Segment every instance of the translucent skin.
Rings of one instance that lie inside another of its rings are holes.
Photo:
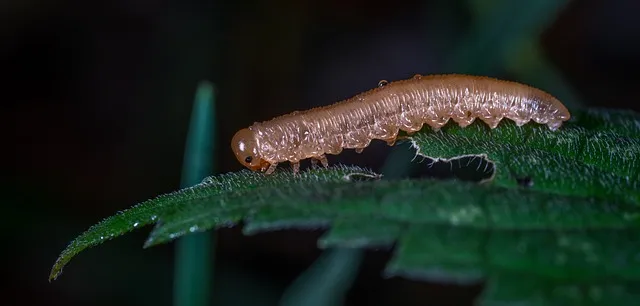
[[[546,125],[552,130],[557,130],[563,122],[570,118],[570,113],[562,103],[548,93],[522,84],[485,77],[461,75],[449,75],[415,76],[410,79],[388,83],[381,81],[379,87],[331,105],[287,114],[265,122],[256,123],[243,132],[236,134],[232,145],[240,162],[253,170],[269,168],[266,173],[271,173],[279,162],[289,161],[293,164],[295,173],[299,168],[299,161],[308,158],[319,160],[326,166],[326,154],[339,154],[345,147],[359,151],[368,146],[373,139],[383,140],[393,145],[400,129],[410,134],[419,130],[426,124],[437,130],[451,119],[464,128],[478,118],[494,129],[503,118],[511,119],[519,126],[531,121]],[[238,154],[238,141],[251,144],[256,156],[260,161],[251,165],[240,159],[246,155]]]

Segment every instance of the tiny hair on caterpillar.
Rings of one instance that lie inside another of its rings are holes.
[[[344,149],[354,149],[359,153],[375,139],[386,141],[390,145],[394,145],[401,130],[409,135],[421,129],[425,124],[437,131],[451,119],[462,127],[466,127],[476,119],[480,119],[493,130],[503,118],[511,119],[519,127],[531,121],[547,125],[549,129],[555,131],[566,121],[570,119],[570,113],[558,99],[541,90],[524,84],[487,77],[455,74],[422,76],[418,74],[411,78],[392,82],[380,81],[378,87],[328,106],[318,107],[303,111],[296,111],[241,129],[233,136],[231,146],[236,157],[241,164],[254,171],[262,171],[266,174],[272,174],[279,163],[287,161],[291,163],[295,174],[299,172],[300,160],[311,159],[313,166],[320,162],[324,167],[328,167],[326,154],[337,155]]]

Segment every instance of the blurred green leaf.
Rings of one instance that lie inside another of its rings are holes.
[[[445,282],[470,283],[486,280],[488,285],[479,302],[488,305],[630,305],[635,300],[640,284],[640,170],[640,116],[632,112],[597,110],[579,110],[559,131],[551,131],[545,126],[532,123],[519,127],[505,119],[493,131],[479,121],[463,129],[452,123],[436,132],[426,128],[413,136],[412,141],[419,155],[432,162],[440,158],[450,163],[462,162],[462,157],[486,158],[494,163],[492,178],[480,183],[459,180],[415,179],[381,179],[376,174],[360,168],[339,166],[305,171],[294,177],[289,170],[280,169],[270,176],[243,171],[210,177],[200,184],[142,203],[95,226],[75,240],[62,254],[52,271],[51,277],[55,278],[67,262],[81,250],[132,229],[135,222],[140,225],[158,222],[144,246],[164,243],[187,233],[232,225],[244,221],[244,234],[290,228],[330,228],[318,242],[320,247],[362,248],[395,245],[395,253],[384,275]]]

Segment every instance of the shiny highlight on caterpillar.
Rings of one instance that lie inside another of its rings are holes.
[[[319,161],[324,167],[328,167],[326,154],[339,154],[344,149],[355,149],[359,154],[374,139],[384,140],[390,145],[395,145],[400,129],[409,135],[421,129],[425,123],[437,131],[451,119],[464,128],[477,119],[483,120],[493,130],[504,117],[521,126],[530,121],[546,125],[554,131],[570,118],[570,113],[560,101],[546,92],[523,84],[486,77],[454,74],[422,76],[418,74],[409,79],[392,82],[380,81],[378,87],[334,104],[302,111],[297,111],[262,122],[256,122],[250,127],[239,130],[232,139],[231,147],[239,162],[253,171],[266,171],[265,174],[271,174],[281,162],[290,161],[295,173],[299,172],[299,161],[310,158],[314,166]]]

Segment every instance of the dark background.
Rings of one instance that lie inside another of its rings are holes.
[[[640,24],[637,20],[640,4],[637,0],[571,1],[561,10],[526,15],[541,22],[539,33],[519,40],[508,37],[509,25],[492,34],[475,33],[495,21],[496,1],[401,0],[377,2],[359,0],[191,1],[57,1],[1,1],[0,6],[0,73],[4,74],[2,124],[5,161],[3,180],[4,289],[0,305],[171,305],[173,243],[142,250],[148,227],[79,254],[53,284],[47,281],[48,273],[59,253],[70,240],[101,219],[138,202],[178,188],[187,127],[196,85],[203,78],[214,82],[218,90],[216,167],[220,173],[241,169],[227,145],[236,129],[294,110],[332,103],[373,87],[382,79],[395,80],[421,74],[456,72],[482,74],[528,83],[553,93],[570,106],[588,105],[639,109],[637,99],[640,64]],[[214,298],[226,305],[242,305],[251,299],[268,304],[319,255],[314,241],[322,232],[275,232],[245,238],[236,227],[219,231]],[[349,295],[348,305],[416,304],[467,305],[482,288],[448,286],[379,277],[390,252],[368,252],[362,271]],[[350,152],[329,159],[333,163],[338,161],[379,169],[390,149],[377,143],[360,156]],[[523,20],[518,14],[528,14],[525,0],[519,9],[502,14],[506,25]],[[502,37],[516,42],[501,51],[492,43],[474,49],[474,42],[501,41]]]

